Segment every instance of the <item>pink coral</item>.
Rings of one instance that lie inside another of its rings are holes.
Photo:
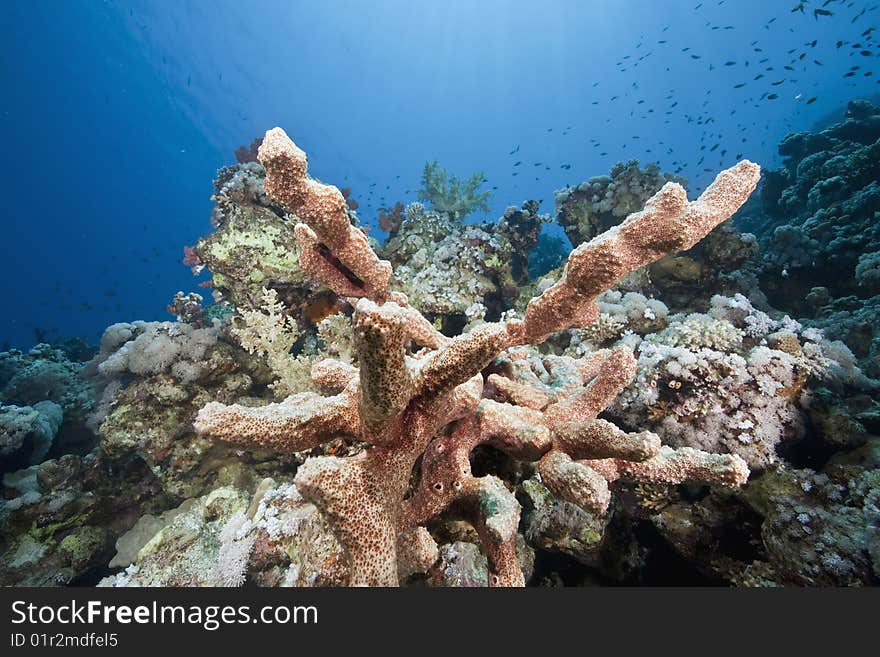
[[[668,182],[647,203],[644,210],[630,215],[625,221],[575,249],[569,256],[562,278],[528,304],[523,330],[523,341],[529,343],[541,342],[551,333],[573,326],[586,326],[598,318],[597,296],[610,288],[625,275],[670,253],[690,248],[715,227],[732,216],[753,192],[760,177],[760,167],[746,160],[721,173],[697,200],[689,203],[684,188],[677,183]]]
[[[195,247],[184,245],[183,249],[184,257],[182,261],[183,264],[191,267],[201,265],[201,260]]]
[[[690,480],[741,486],[749,472],[740,457],[661,447],[658,437],[648,432],[629,434],[596,417],[632,378],[636,366],[631,352],[622,348],[581,358],[544,357],[552,382],[538,376],[529,347],[555,331],[588,323],[595,318],[595,297],[625,274],[673,250],[687,248],[736,211],[756,186],[760,169],[747,161],[721,174],[699,200],[689,204],[679,186],[668,183],[639,214],[572,252],[561,280],[529,304],[525,320],[484,324],[457,338],[444,338],[399,294],[387,292],[391,269],[372,252],[362,233],[349,224],[340,192],[306,177],[306,156],[277,128],[268,132],[259,153],[267,172],[266,191],[305,222],[296,226],[304,269],[342,295],[360,297],[352,320],[358,368],[326,360],[313,367],[313,380],[331,396],[301,393],[279,403],[258,408],[210,403],[198,413],[196,431],[235,443],[296,451],[321,444],[340,434],[354,435],[369,446],[352,457],[321,456],[307,459],[295,476],[297,489],[324,512],[345,552],[352,585],[394,585],[416,568],[426,568],[438,552],[424,525],[451,508],[468,518],[476,528],[490,565],[490,585],[523,585],[514,547],[521,508],[502,480],[492,476],[475,477],[470,470],[469,454],[479,444],[488,444],[520,460],[536,462],[544,484],[556,495],[596,513],[604,512],[610,501],[609,483],[619,478],[675,483]],[[483,370],[492,362],[508,365],[484,380]],[[422,472],[413,490],[411,480],[418,461]]]
[[[258,152],[259,158],[266,171],[265,189],[267,193],[303,222],[296,226],[295,236],[302,251],[301,264],[304,270],[342,296],[386,298],[391,274],[391,264],[376,257],[362,231],[351,225],[346,208],[346,199],[336,187],[323,184],[307,176],[307,155],[295,145],[281,128],[274,128],[266,133]]]

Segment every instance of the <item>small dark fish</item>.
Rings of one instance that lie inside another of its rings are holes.
[[[816,102],[817,101],[817,97],[811,97],[807,102],[806,100],[806,105],[810,105]]]

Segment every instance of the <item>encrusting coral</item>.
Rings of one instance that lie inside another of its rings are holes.
[[[199,433],[240,445],[296,451],[316,446],[344,433],[359,438],[368,448],[353,457],[311,457],[296,471],[295,486],[326,518],[345,553],[351,585],[397,585],[401,574],[423,571],[437,560],[437,546],[424,525],[446,511],[464,516],[474,524],[489,562],[490,585],[522,585],[524,578],[516,559],[515,542],[521,507],[499,478],[471,474],[469,453],[483,442],[524,461],[537,461],[543,484],[559,497],[600,513],[611,499],[607,484],[619,478],[674,483],[693,480],[726,485],[743,485],[750,471],[739,456],[661,447],[659,437],[647,432],[628,434],[596,417],[632,379],[637,365],[628,348],[557,361],[559,380],[546,383],[520,366],[513,376],[495,374],[486,388],[503,390],[508,402],[484,398],[483,370],[505,352],[514,360],[556,331],[588,325],[598,317],[597,297],[626,274],[673,251],[689,248],[743,205],[758,183],[760,168],[747,160],[720,174],[698,200],[688,203],[683,187],[669,182],[648,202],[644,210],[571,252],[561,279],[529,302],[523,320],[483,324],[453,339],[442,335],[397,292],[389,291],[391,265],[376,256],[362,232],[348,223],[341,192],[308,177],[306,156],[279,127],[268,131],[259,151],[269,194],[302,221],[295,228],[303,269],[342,296],[357,298],[352,324],[358,367],[330,360],[318,361],[311,371],[315,382],[329,397],[306,392],[259,408],[210,402],[199,412],[194,426]],[[413,468],[420,469],[420,479],[413,485]]]

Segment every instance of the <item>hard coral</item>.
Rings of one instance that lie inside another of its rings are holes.
[[[380,260],[372,250],[364,233],[350,224],[345,198],[336,187],[325,185],[307,176],[307,155],[296,146],[279,127],[267,132],[259,150],[259,157],[266,171],[265,189],[267,193],[288,210],[296,214],[304,223],[297,224],[295,231],[296,240],[301,249],[300,264],[305,271],[324,283],[339,295],[357,297],[368,295],[384,299],[387,295],[391,266],[388,262]]]
[[[387,292],[391,266],[377,258],[360,232],[348,225],[339,191],[306,177],[306,157],[279,127],[268,132],[260,150],[268,192],[304,221],[296,227],[305,269],[344,296],[359,297],[352,322],[359,367],[326,360],[316,364],[311,374],[328,398],[305,392],[260,408],[210,403],[199,412],[195,424],[197,432],[238,444],[297,451],[323,443],[340,434],[354,435],[369,446],[353,457],[320,456],[308,459],[299,469],[294,482],[303,496],[321,509],[345,552],[351,585],[397,585],[401,574],[427,570],[437,558],[437,547],[424,525],[444,512],[462,514],[474,524],[489,562],[490,585],[522,585],[525,580],[516,559],[515,542],[521,507],[498,477],[472,475],[468,455],[478,444],[488,444],[523,461],[537,461],[544,484],[557,496],[601,513],[609,503],[608,483],[622,477],[636,480],[674,482],[695,480],[731,485],[744,484],[749,471],[740,457],[661,447],[658,437],[647,432],[628,434],[596,417],[634,376],[635,360],[627,349],[600,352],[559,364],[563,381],[546,384],[519,367],[520,376],[492,376],[492,387],[505,389],[513,403],[484,399],[483,370],[504,351],[539,343],[554,332],[593,321],[597,317],[596,297],[629,272],[673,250],[688,248],[738,209],[757,185],[760,168],[747,160],[721,174],[698,200],[688,204],[683,188],[671,182],[649,201],[646,209],[571,253],[561,280],[530,302],[524,320],[484,324],[451,340],[437,333],[400,293]],[[411,484],[416,464],[420,463],[420,480]]]
[[[748,228],[762,236],[761,252],[763,261],[760,276],[761,287],[773,305],[796,316],[811,316],[816,309],[806,297],[812,287],[826,287],[832,298],[856,297],[866,301],[879,290],[875,252],[880,251],[880,125],[880,108],[866,101],[854,101],[849,104],[845,120],[820,131],[789,134],[778,147],[784,163],[778,170],[768,171],[761,193],[761,209]],[[863,339],[857,338],[848,343],[853,350]]]
[[[559,190],[555,193],[557,221],[565,230],[573,245],[577,246],[613,226],[621,219],[636,211],[667,182],[686,184],[685,180],[668,173],[661,173],[658,165],[650,164],[642,170],[637,159],[625,163],[619,162],[612,169],[609,176],[594,177],[574,187]]]
[[[526,201],[521,208],[509,207],[497,223],[475,225],[451,220],[447,215],[426,209],[419,203],[409,204],[405,209],[406,217],[382,248],[381,255],[392,263],[395,272],[394,289],[406,294],[410,305],[416,308],[448,334],[457,334],[465,324],[476,319],[497,319],[520,294],[522,288],[528,285],[528,253],[537,240],[543,222],[550,220],[549,216],[538,214],[538,201]]]

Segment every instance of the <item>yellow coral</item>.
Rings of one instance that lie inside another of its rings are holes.
[[[299,332],[293,319],[285,313],[285,309],[274,289],[263,288],[261,308],[256,310],[238,310],[238,318],[244,325],[232,327],[232,332],[244,349],[250,353],[266,357],[268,365],[277,379],[270,387],[278,396],[286,396],[294,392],[314,389],[310,375],[311,367],[315,358],[301,354],[295,357],[290,357],[290,351],[299,337]]]

